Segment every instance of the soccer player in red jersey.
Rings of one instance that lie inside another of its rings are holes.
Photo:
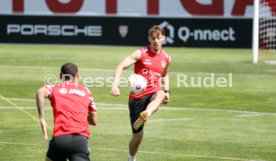
[[[114,80],[112,85],[111,94],[115,96],[120,96],[120,91],[118,85],[123,70],[129,67],[134,64],[134,73],[144,76],[147,80],[147,85],[146,89],[142,92],[137,94],[130,93],[129,98],[129,103],[130,119],[133,135],[130,141],[129,146],[129,156],[128,161],[135,161],[135,156],[138,151],[139,146],[143,138],[143,128],[144,124],[148,118],[150,116],[156,112],[161,104],[167,104],[169,101],[169,80],[168,67],[171,59],[162,49],[162,45],[165,38],[165,33],[164,29],[158,26],[152,26],[148,32],[148,37],[149,45],[141,49],[134,51],[131,55],[126,57],[116,68],[114,75]]]
[[[90,161],[89,157],[90,153],[88,146],[88,139],[90,135],[89,125],[96,125],[98,120],[96,113],[96,108],[95,103],[92,96],[90,92],[86,87],[82,85],[77,83],[78,77],[78,69],[76,65],[71,63],[66,63],[61,67],[61,71],[60,78],[64,81],[60,84],[54,85],[46,85],[40,88],[37,92],[37,106],[44,139],[48,141],[47,127],[47,123],[45,119],[44,112],[44,106],[45,98],[49,98],[53,110],[54,122],[54,126],[52,138],[50,141],[49,146],[46,157],[46,161],[65,161],[68,159],[71,161]]]

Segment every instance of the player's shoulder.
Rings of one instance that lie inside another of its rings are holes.
[[[89,95],[92,95],[91,92],[88,87],[87,87],[83,84],[77,84],[77,89],[86,93]]]
[[[84,90],[88,92],[89,93],[91,93],[89,89],[83,84],[78,83],[77,86],[80,90]]]
[[[90,89],[85,86],[83,86],[87,93],[91,94],[91,91],[89,90]]]
[[[145,46],[137,50],[135,51],[137,51],[137,55],[139,58],[140,59],[141,59],[147,55],[148,55],[150,50],[148,46]]]
[[[140,49],[138,49],[134,51],[130,56],[131,59],[139,60],[141,58],[143,51]]]
[[[45,85],[41,88],[38,90],[42,90],[46,92],[48,97],[50,97],[53,91],[53,89],[55,86],[56,85],[51,85],[47,84]]]
[[[147,46],[143,46],[145,47],[140,48],[141,52],[145,53],[149,51],[149,47]]]
[[[45,84],[47,85],[42,86],[48,90],[52,91],[53,89],[56,85],[49,84]]]

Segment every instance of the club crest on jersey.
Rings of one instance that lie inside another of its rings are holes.
[[[167,64],[166,63],[165,61],[161,61],[161,67],[164,68],[165,68]]]
[[[120,25],[119,28],[119,32],[121,37],[124,38],[127,36],[128,32],[128,26],[124,25]]]
[[[59,91],[59,93],[63,94],[67,94],[68,90],[65,88],[60,88]]]

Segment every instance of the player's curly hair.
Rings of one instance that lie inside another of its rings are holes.
[[[73,78],[77,76],[78,69],[77,65],[76,65],[72,63],[64,63],[66,64],[62,65],[61,70],[61,75],[63,75],[65,80],[71,80],[69,79]]]

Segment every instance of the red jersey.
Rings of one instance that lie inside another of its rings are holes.
[[[53,137],[65,134],[79,134],[88,137],[90,136],[89,126],[88,119],[88,112],[96,112],[96,108],[95,103],[91,94],[89,90],[84,86],[71,81],[66,81],[66,82],[52,86],[47,85],[46,87],[48,90],[49,98],[51,102],[51,105],[53,109],[54,120],[54,124]]]
[[[158,54],[156,54],[151,51],[149,46],[148,46],[141,49],[141,56],[139,60],[135,63],[134,68],[134,73],[137,74],[141,75],[146,78],[147,82],[147,86],[145,90],[143,92],[136,94],[130,93],[129,98],[130,99],[140,99],[149,94],[154,93],[160,90],[161,80],[162,74],[165,70],[169,63],[170,59],[170,58],[161,48],[161,52]]]

